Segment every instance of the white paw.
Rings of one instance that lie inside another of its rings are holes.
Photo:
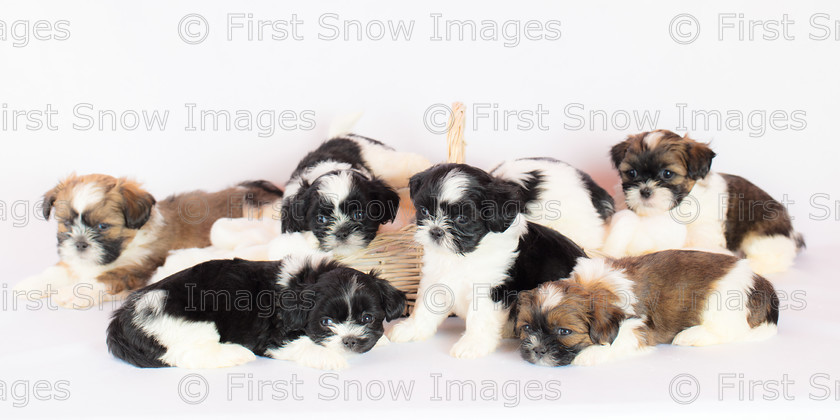
[[[572,364],[579,366],[592,366],[604,363],[611,360],[611,345],[592,345],[583,350],[573,359]]]
[[[721,339],[716,335],[711,332],[702,325],[698,325],[686,329],[677,334],[672,341],[672,345],[689,346],[707,346],[721,343]]]
[[[24,297],[31,300],[42,299],[48,297],[48,292],[49,284],[48,280],[39,275],[31,276],[16,284],[13,289],[15,296]]]
[[[254,353],[241,345],[228,343],[210,343],[188,350],[181,359],[175,364],[179,367],[191,369],[200,369],[219,368],[235,366],[247,363],[256,359]]]
[[[53,296],[53,301],[59,306],[70,309],[84,309],[92,307],[101,302],[106,293],[104,287],[100,282],[92,285],[84,284],[79,284],[71,286],[66,286],[59,289]]]
[[[384,335],[380,337],[380,338],[375,345],[374,348],[377,348],[389,345],[391,343],[387,336]]]
[[[413,318],[408,318],[393,326],[386,336],[390,339],[390,341],[399,343],[402,342],[421,341],[430,338],[434,333],[436,329],[423,329],[418,326],[418,322]]]
[[[325,349],[322,351],[313,351],[305,354],[296,361],[303,366],[321,370],[340,370],[348,367],[348,363],[345,356],[339,353]]]
[[[491,340],[484,337],[476,337],[468,335],[464,335],[453,346],[450,351],[451,356],[462,359],[471,359],[483,357],[495,351],[498,346],[498,340]]]

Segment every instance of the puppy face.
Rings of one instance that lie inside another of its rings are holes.
[[[691,139],[687,136],[682,137],[668,130],[658,130],[630,136],[624,141],[612,147],[611,156],[614,166],[619,172],[628,208],[641,215],[667,211],[678,205],[692,189],[696,181],[705,177],[709,172],[712,160],[715,154],[707,145]]]
[[[492,177],[483,170],[462,164],[441,164],[413,176],[409,183],[412,200],[417,211],[417,228],[416,239],[426,247],[439,247],[457,254],[466,254],[474,251],[485,236],[491,232],[502,232],[509,228],[516,216],[521,210],[523,204],[514,185]]]
[[[71,176],[46,193],[43,204],[43,216],[48,219],[53,210],[58,224],[58,252],[63,262],[105,265],[115,261],[134,238],[138,231],[149,220],[156,200],[136,183],[122,178],[117,179],[106,175],[86,175],[84,176]]]
[[[285,201],[281,212],[284,232],[310,231],[317,237],[321,250],[334,251],[340,254],[352,253],[365,247],[372,241],[381,225],[393,221],[399,206],[399,197],[395,190],[379,179],[373,178],[354,170],[342,170],[327,173],[317,178],[309,185],[303,185],[296,195]]]
[[[342,267],[322,274],[311,290],[315,300],[311,310],[306,314],[303,329],[312,340],[325,346],[336,350],[363,353],[368,351],[374,346],[384,333],[383,322],[400,317],[405,308],[405,295],[374,273],[366,274],[350,268]]]
[[[517,305],[516,329],[521,341],[520,350],[522,357],[530,363],[547,366],[569,365],[584,348],[597,344],[610,344],[616,337],[621,322],[626,316],[616,303],[617,297],[609,288],[584,286],[572,280],[561,280],[543,284],[535,290],[519,293]]]

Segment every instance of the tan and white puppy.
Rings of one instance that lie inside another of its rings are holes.
[[[777,332],[779,300],[771,283],[751,270],[747,261],[728,255],[685,250],[670,250],[641,256],[612,260],[581,258],[569,278],[543,284],[533,290],[521,293],[518,298],[516,328],[521,340],[521,353],[524,359],[534,364],[550,366],[569,365],[593,365],[629,357],[650,351],[658,344],[703,346],[742,341],[753,341],[768,338]]]
[[[690,248],[730,253],[748,258],[752,269],[761,274],[785,271],[791,266],[799,250],[805,246],[802,236],[793,230],[790,217],[784,206],[758,187],[741,177],[710,171],[715,154],[708,145],[666,130],[658,130],[630,136],[611,148],[611,159],[620,176],[628,210],[614,215],[603,251],[612,256],[638,255],[671,248]]]
[[[42,298],[50,296],[61,306],[79,309],[92,306],[104,300],[112,300],[131,290],[144,286],[157,268],[164,263],[170,250],[210,245],[209,234],[210,228],[217,219],[224,217],[242,217],[247,214],[256,217],[263,206],[274,205],[282,196],[282,191],[265,181],[246,182],[234,187],[212,193],[196,191],[171,196],[159,203],[135,181],[105,175],[94,174],[81,176],[72,175],[45,194],[43,205],[43,214],[46,220],[53,214],[58,223],[57,239],[60,262],[38,275],[25,279],[14,288],[24,293],[27,298]]]

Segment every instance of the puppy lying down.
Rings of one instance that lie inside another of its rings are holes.
[[[337,263],[327,256],[291,256],[279,261],[214,260],[200,264],[132,293],[124,305],[115,312],[107,331],[107,346],[113,355],[137,367],[160,367],[211,368],[233,366],[254,360],[256,355],[294,361],[306,366],[321,369],[338,369],[347,367],[347,354],[367,352],[383,339],[383,323],[401,315],[405,307],[405,295],[373,272],[366,274]]]

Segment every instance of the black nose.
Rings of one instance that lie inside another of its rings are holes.
[[[430,229],[429,234],[435,239],[439,239],[443,237],[444,236],[444,232],[441,228],[437,227],[433,227],[435,228]]]
[[[546,347],[542,346],[538,346],[533,349],[533,351],[536,356],[540,357],[544,356],[547,352],[547,351]]]
[[[651,196],[652,192],[652,190],[648,187],[643,187],[640,191],[641,196],[644,198],[648,198]]]
[[[358,339],[355,337],[346,337],[344,338],[343,339],[343,345],[349,349],[354,349],[358,344]]]
[[[75,245],[77,249],[77,250],[82,251],[88,248],[89,246],[90,245],[86,242],[76,242]]]

